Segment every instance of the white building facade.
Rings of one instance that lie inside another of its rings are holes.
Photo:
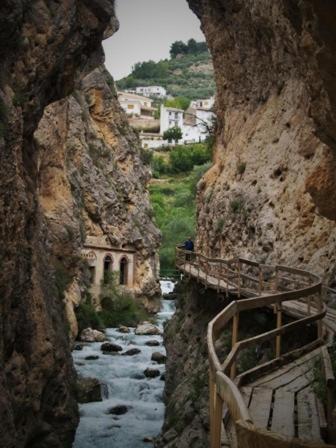
[[[184,112],[182,109],[178,109],[169,107],[165,107],[164,105],[161,105],[160,118],[160,131],[161,135],[163,135],[165,131],[173,127],[179,127],[182,131],[184,120]]]
[[[121,106],[128,116],[139,117],[143,117],[147,119],[154,119],[154,114],[155,110],[152,106],[152,100],[148,98],[139,95],[126,92],[118,92],[118,99]]]
[[[166,89],[164,87],[160,86],[138,86],[140,87],[136,87],[135,92],[140,95],[147,97],[161,98],[165,98],[167,95]]]
[[[213,97],[211,97],[207,99],[199,99],[192,101],[191,100],[190,106],[191,108],[196,109],[201,109],[208,110],[213,109],[215,102],[215,98]]]

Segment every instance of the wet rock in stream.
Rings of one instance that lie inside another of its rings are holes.
[[[77,380],[76,388],[77,394],[77,399],[79,403],[86,403],[93,402],[102,401],[101,388],[99,380],[95,378],[89,378],[91,377],[86,378],[79,376]]]
[[[123,415],[127,413],[129,409],[129,407],[125,405],[118,405],[113,407],[109,409],[108,409],[107,413],[109,414],[116,415]]]
[[[127,352],[122,353],[122,356],[133,356],[138,354],[141,353],[141,350],[137,348],[133,348],[126,351]]]
[[[158,352],[154,352],[151,357],[151,360],[159,364],[164,364],[166,361],[166,356],[162,353]]]
[[[144,375],[148,378],[155,378],[159,376],[160,376],[160,371],[157,369],[148,368],[144,371]]]
[[[123,350],[123,348],[119,345],[115,343],[107,342],[101,345],[101,351],[108,353],[119,352]]]
[[[160,344],[161,346],[160,341],[154,340],[150,340],[146,342],[145,345],[148,346],[152,347],[156,346],[160,346]]]

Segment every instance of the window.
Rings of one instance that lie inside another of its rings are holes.
[[[104,259],[104,279],[105,284],[107,281],[107,279],[108,273],[112,272],[113,261],[111,256],[110,255],[106,255]]]
[[[89,268],[90,278],[90,283],[93,284],[94,284],[95,280],[95,268],[94,266],[90,266]]]
[[[123,257],[120,262],[120,285],[127,285],[128,281],[128,260],[124,257]]]

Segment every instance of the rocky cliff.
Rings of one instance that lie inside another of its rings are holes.
[[[213,256],[230,257],[237,255],[254,258],[267,263],[277,262],[310,268],[319,273],[331,284],[335,283],[336,239],[335,211],[336,161],[336,60],[336,30],[333,23],[336,12],[335,2],[283,0],[188,0],[190,6],[199,17],[213,58],[217,90],[218,127],[214,152],[214,164],[198,185],[198,207],[197,250]],[[207,365],[207,355],[204,350],[206,321],[212,316],[207,307],[211,300],[200,301],[200,291],[190,288],[178,311],[166,330],[166,341],[168,353],[166,399],[168,404],[164,430],[159,446],[173,447],[206,446],[207,419],[203,412],[207,404],[207,391],[201,380],[195,393],[194,376],[203,380]],[[188,394],[195,394],[196,399],[192,403]]]
[[[98,239],[107,235],[112,247],[132,246],[136,251],[136,259],[134,292],[144,298],[146,305],[153,308],[154,304],[149,299],[159,292],[153,260],[160,241],[160,236],[152,221],[152,212],[146,187],[149,177],[149,171],[144,164],[145,155],[142,151],[137,134],[129,127],[126,116],[119,105],[113,80],[102,65],[85,77],[76,91],[66,99],[54,103],[47,107],[34,137],[39,151],[38,167],[40,204],[50,232],[50,244],[57,270],[66,283],[65,292],[67,312],[74,336],[77,332],[74,308],[80,301],[83,288],[81,263],[78,263],[83,245],[88,237]]]
[[[336,33],[333,22],[336,12],[336,5],[332,2],[284,0],[279,1],[203,0],[189,0],[189,4],[199,17],[213,57],[218,95],[217,99],[218,129],[213,166],[199,186],[198,207],[198,247],[202,252],[223,257],[238,255],[255,258],[264,262],[276,262],[308,267],[321,274],[330,283],[335,282],[336,200],[336,86],[335,69]]]
[[[78,269],[80,261],[79,250],[88,229],[98,233],[113,225],[113,213],[118,216],[116,227],[126,221],[126,213],[136,214],[136,200],[141,196],[144,215],[149,212],[144,186],[148,174],[141,164],[140,157],[130,149],[136,137],[121,135],[126,122],[117,110],[111,89],[109,99],[105,101],[103,96],[108,90],[101,76],[102,69],[87,77],[103,60],[101,41],[117,29],[113,0],[67,0],[49,1],[5,0],[0,7],[0,168],[1,172],[0,199],[2,218],[0,224],[0,300],[0,437],[3,448],[46,447],[63,448],[71,446],[78,419],[77,408],[73,393],[74,375],[69,349],[68,330],[64,309],[64,295]],[[145,218],[141,214],[137,232],[130,224],[124,232],[113,232],[121,243],[131,235],[145,259],[149,248],[146,238],[139,238]],[[145,265],[145,271],[138,281],[140,289],[150,281]],[[64,100],[70,93],[80,88],[86,91]],[[127,204],[126,212],[119,210],[124,199]],[[94,191],[93,182],[101,182],[102,186]],[[96,154],[90,158],[83,153],[87,150]],[[122,177],[123,172],[134,178],[130,181]],[[141,183],[138,193],[134,191],[137,180]],[[43,122],[34,136],[43,113]],[[86,118],[91,125],[82,125]],[[90,136],[94,144],[89,149]],[[83,173],[87,167],[91,172]]]

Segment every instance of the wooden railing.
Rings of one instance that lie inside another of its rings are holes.
[[[269,441],[278,438],[276,434],[255,428],[251,417],[239,389],[239,384],[248,374],[260,372],[273,363],[288,359],[293,356],[295,351],[283,353],[282,336],[289,332],[301,329],[313,323],[317,324],[316,341],[300,348],[308,350],[322,342],[322,320],[327,311],[322,298],[322,284],[319,277],[307,271],[279,265],[271,266],[240,258],[233,259],[228,261],[215,258],[210,258],[198,253],[190,252],[177,248],[176,253],[176,266],[183,272],[192,276],[207,286],[223,290],[228,294],[233,292],[238,300],[232,300],[208,325],[207,341],[209,361],[210,417],[210,432],[211,448],[220,448],[223,417],[223,408],[224,402],[237,429],[238,446],[246,448],[272,446]],[[241,312],[272,306],[276,315],[276,328],[247,339],[239,340],[239,317]],[[237,376],[237,360],[242,350],[270,340],[275,340],[275,351],[273,359]],[[306,312],[304,316],[292,322],[284,324],[282,318],[282,303],[291,301],[300,301],[306,303]],[[224,329],[231,327],[232,337],[231,349],[224,362],[219,359],[216,350],[216,342]],[[290,447],[292,442],[288,439],[288,445],[284,441],[281,447]]]

